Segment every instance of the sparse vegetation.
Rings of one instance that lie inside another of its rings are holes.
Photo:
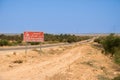
[[[44,36],[45,40],[44,38],[45,42],[42,44],[47,43],[52,43],[65,42],[72,43],[73,42],[77,42],[83,40],[91,38],[88,36],[81,36],[83,37],[69,34],[55,34],[57,35],[53,34],[46,34],[48,33],[44,34]],[[17,35],[7,35],[1,34],[0,37],[0,46],[11,46],[20,45],[24,45],[23,40],[23,34]],[[37,42],[29,42],[30,45],[38,45],[41,43]]]
[[[23,63],[23,60],[16,60],[12,62],[15,63],[19,63],[17,64]]]
[[[22,39],[22,34],[20,35],[7,35],[1,34],[0,37],[0,46],[14,46],[19,44],[20,46],[22,42],[23,37]]]
[[[94,67],[94,66],[93,62],[95,61],[86,61],[88,62],[84,62],[81,64],[85,64],[89,66]]]
[[[111,80],[120,80],[120,75],[118,76]]]
[[[105,54],[110,55],[112,56],[116,63],[120,64],[120,37],[119,36],[115,36],[115,34],[111,33],[113,34],[111,34],[108,36],[103,38],[101,37],[95,40],[95,42],[97,42],[101,44],[102,44],[103,47],[105,51]]]
[[[100,50],[98,50],[92,47],[90,42],[90,45],[87,44],[83,45],[70,45],[64,46],[62,45],[55,47],[46,48],[42,49],[42,50],[44,54],[40,55],[38,54],[39,48],[35,48],[29,51],[28,55],[27,53],[26,55],[24,51],[13,52],[12,50],[12,53],[3,55],[0,56],[1,60],[0,62],[1,64],[1,70],[0,68],[1,73],[5,71],[9,76],[7,76],[8,79],[10,79],[16,74],[15,79],[21,79],[22,76],[23,77],[22,79],[24,80],[26,77],[23,76],[29,76],[30,74],[30,78],[34,78],[42,80],[44,79],[45,80],[88,80],[86,79],[95,80],[110,80],[115,77],[118,73],[113,67],[114,65],[109,59],[102,54],[98,54],[100,53]],[[38,77],[34,76],[36,72],[40,75]],[[23,71],[23,69],[25,74],[22,74],[21,71]],[[21,76],[20,78],[19,76],[20,74]],[[17,71],[17,72],[15,71],[16,69]],[[2,78],[6,78],[6,76],[5,77]],[[117,67],[116,65],[115,68]],[[7,56],[8,55],[10,56]],[[13,74],[10,74],[11,73]]]
[[[98,80],[111,80],[103,75],[98,75],[97,78],[98,76]]]
[[[0,40],[0,46],[5,46],[9,44],[10,43],[6,40]]]
[[[80,37],[82,36],[71,35],[69,34],[61,34],[57,35],[51,34],[45,34],[45,41],[59,42],[66,42],[70,43],[79,41],[87,39],[91,38],[87,36]]]
[[[69,80],[69,79],[66,75],[66,74],[59,73],[57,74],[53,75],[55,76],[49,77],[48,78],[47,75],[45,80]]]
[[[31,51],[35,51],[38,52],[41,51],[35,48]]]

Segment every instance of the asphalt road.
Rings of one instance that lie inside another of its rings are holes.
[[[30,46],[25,46],[13,47],[1,47],[0,50],[1,51],[14,50],[18,50],[29,49],[40,48],[40,45],[32,46],[28,45]],[[62,44],[55,44],[45,45],[41,45],[41,48],[44,48],[57,46],[66,45],[71,45],[69,43],[66,43]]]
[[[4,51],[13,50],[20,50],[29,49],[40,48],[40,45],[31,46],[29,45],[30,46],[26,46],[12,47],[0,47],[0,51]],[[54,46],[69,45],[74,44],[74,43],[69,44],[71,43],[60,43],[62,44],[58,43],[60,44],[53,44],[45,45],[41,45],[41,48],[53,47]],[[87,42],[93,42],[95,38],[96,39],[97,38],[95,36],[94,38],[86,40],[81,41],[78,43],[83,44]]]

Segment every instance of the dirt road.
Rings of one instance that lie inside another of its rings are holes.
[[[71,68],[71,70],[74,68],[73,72],[70,72],[75,75],[74,71],[75,69],[75,65],[77,64],[73,64],[78,60],[80,60],[84,62],[86,60],[87,60],[91,60],[87,58],[90,58],[88,55],[88,53],[92,53],[89,51],[93,51],[91,47],[92,46],[86,45],[80,45],[69,49],[66,49],[66,50],[61,53],[63,54],[52,56],[54,57],[49,57],[47,58],[43,61],[42,61],[38,59],[34,59],[38,61],[35,62],[35,61],[31,63],[27,62],[20,65],[14,68],[9,68],[11,69],[1,71],[0,74],[0,80],[80,80],[79,78],[77,79],[73,78],[75,79],[69,79],[65,77],[63,78],[65,79],[60,79],[60,77],[59,77],[56,79],[54,79],[50,78],[57,74],[67,72],[65,71]],[[88,79],[84,77],[88,76],[89,78],[91,75],[89,74],[89,70],[94,68],[89,67],[85,67],[87,66],[85,65],[81,62],[82,65],[80,65],[83,70],[81,71],[83,72],[79,72],[80,73],[84,73],[81,78],[81,80],[86,80]],[[106,61],[107,59],[110,65],[112,64],[110,60],[109,62],[109,59],[105,58]],[[90,79],[87,80],[97,80],[99,79],[93,78],[92,78]],[[70,77],[70,75],[65,75],[68,77]],[[89,63],[91,64],[87,63],[87,64],[91,65],[93,64]],[[94,71],[93,69],[93,72],[91,72],[92,75]],[[101,73],[103,73],[99,71],[99,70],[97,71]],[[96,51],[92,52],[95,53],[95,52]],[[96,74],[95,72],[94,77],[95,77],[95,73]],[[85,59],[85,60],[81,60],[84,59]],[[70,67],[72,66],[73,68]],[[113,73],[112,71],[111,73]],[[77,76],[78,74],[77,72]],[[77,71],[77,68],[76,69]],[[89,69],[86,69],[87,68]]]

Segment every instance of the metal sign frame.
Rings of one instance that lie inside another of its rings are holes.
[[[41,50],[41,42],[44,42],[44,32],[36,32],[26,31],[25,33],[24,31],[23,37],[23,41],[26,42],[26,46],[25,53],[27,53],[27,42],[40,42],[40,49],[39,53]]]

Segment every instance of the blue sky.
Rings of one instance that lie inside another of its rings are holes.
[[[21,33],[25,31],[42,31],[48,33],[112,33],[110,32],[119,33],[120,31],[120,0],[0,0],[0,33]]]

